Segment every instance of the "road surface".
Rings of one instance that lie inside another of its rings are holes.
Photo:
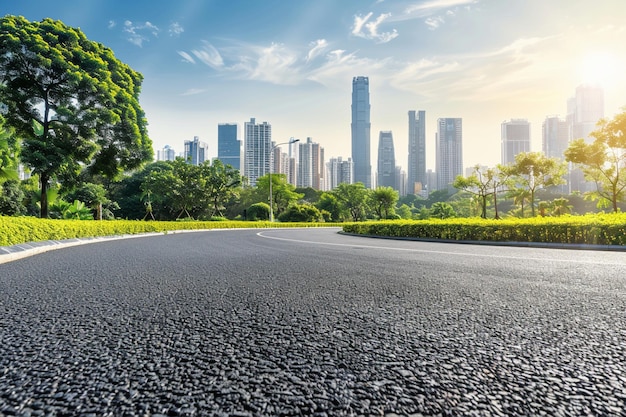
[[[0,265],[0,415],[169,416],[254,416],[459,415],[626,415],[626,253],[463,245],[373,239],[339,235],[336,229],[270,229],[266,230],[227,230],[166,235],[97,243],[58,250]]]

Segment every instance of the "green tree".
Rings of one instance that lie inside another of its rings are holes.
[[[480,165],[474,166],[472,174],[470,176],[466,177],[460,175],[456,177],[452,185],[456,188],[476,196],[480,202],[482,218],[487,218],[487,209],[489,198],[492,194],[493,169],[483,170]]]
[[[396,209],[396,214],[400,216],[400,218],[405,219],[412,219],[413,215],[410,207],[406,204],[402,204],[399,208]]]
[[[12,129],[6,127],[4,118],[0,115],[0,183],[5,180],[18,180],[18,176],[17,167],[18,163],[17,152],[18,147]]]
[[[370,193],[372,207],[379,219],[383,219],[390,218],[391,215],[395,214],[394,209],[399,198],[399,193],[391,187],[378,187]]]
[[[566,167],[564,163],[555,158],[549,158],[538,152],[523,152],[516,155],[515,161],[510,167],[508,172],[510,176],[507,182],[513,189],[526,189],[530,194],[529,200],[531,208],[531,213],[533,217],[536,215],[535,204],[535,194],[538,189],[559,185],[565,182],[563,176],[565,173]]]
[[[317,208],[322,211],[322,213],[326,212],[330,214],[330,218],[326,220],[337,222],[342,222],[346,220],[349,216],[349,215],[334,193],[332,192],[323,192],[320,196],[319,200],[316,205]]]
[[[16,180],[10,179],[12,180],[7,180],[0,184],[0,215],[15,216],[26,214],[26,209],[22,202],[24,199],[24,193],[20,186],[19,182]]]
[[[241,176],[238,170],[234,169],[231,165],[224,165],[219,159],[215,159],[211,165],[207,162],[201,165],[201,168],[204,179],[204,191],[209,202],[212,207],[210,211],[210,217],[217,216],[222,217],[226,202],[236,195],[241,183]]]
[[[120,207],[117,204],[111,201],[107,196],[107,192],[103,185],[91,183],[84,183],[72,191],[66,194],[64,198],[70,201],[79,201],[84,203],[93,213],[93,218],[98,219],[113,219],[114,216],[112,211]]]
[[[319,222],[323,221],[323,217],[321,212],[313,204],[296,204],[292,205],[285,210],[279,217],[278,215],[278,220],[282,222]]]
[[[365,220],[366,212],[369,207],[368,203],[369,195],[369,191],[363,183],[358,182],[353,184],[341,183],[333,190],[333,192],[337,199],[345,210],[350,214],[352,221],[360,221]]]
[[[270,209],[269,204],[261,202],[257,203],[251,205],[247,210],[247,219],[251,221],[264,220],[269,220],[269,215]]]
[[[430,212],[430,216],[436,218],[440,219],[444,219],[456,217],[456,213],[452,205],[448,203],[444,202],[437,202],[432,205]]]
[[[278,217],[283,212],[291,205],[294,204],[303,197],[303,194],[296,192],[294,186],[287,182],[286,174],[271,174],[272,184],[273,203],[274,217]],[[269,202],[269,180],[270,174],[257,178],[256,191],[257,201],[265,201]]]
[[[8,106],[7,121],[22,140],[21,160],[39,176],[41,192],[41,217],[48,217],[47,189],[51,180],[76,176],[84,164],[93,172],[113,177],[125,170],[136,168],[153,157],[152,144],[148,137],[146,120],[138,101],[142,76],[118,60],[111,50],[98,43],[88,40],[80,30],[48,18],[38,22],[30,22],[22,17],[8,15],[0,19],[0,101]]]
[[[581,167],[586,179],[596,183],[596,191],[587,194],[592,200],[598,200],[598,207],[610,207],[615,212],[619,211],[618,203],[624,199],[626,187],[626,111],[615,116],[614,120],[601,120],[598,125],[598,129],[590,134],[594,139],[593,143],[588,143],[583,139],[578,139],[571,142],[565,153],[566,160],[572,162]]]

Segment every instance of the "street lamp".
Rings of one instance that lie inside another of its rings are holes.
[[[270,211],[269,216],[270,222],[274,222],[273,205],[273,201],[272,180],[272,176],[273,158],[274,150],[281,145],[288,144],[292,144],[297,142],[301,139],[296,139],[292,137],[288,142],[279,143],[272,146],[271,148],[270,155],[269,178],[269,191]]]

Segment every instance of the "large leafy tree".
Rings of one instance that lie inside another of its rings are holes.
[[[349,212],[353,222],[365,220],[366,213],[369,208],[368,202],[369,198],[369,191],[362,182],[352,184],[340,183],[333,191],[333,192],[337,199],[345,210]]]
[[[507,170],[508,175],[510,175],[510,181],[508,181],[510,188],[527,190],[530,196],[529,199],[532,217],[536,216],[536,211],[535,196],[538,189],[559,185],[565,182],[563,177],[566,170],[566,164],[555,158],[549,158],[539,152],[523,152],[516,155],[515,161]]]
[[[565,153],[566,160],[575,163],[581,167],[586,178],[596,183],[597,190],[587,195],[592,199],[598,201],[599,206],[610,206],[615,213],[619,210],[618,203],[623,200],[626,195],[626,111],[615,116],[613,120],[601,120],[597,128],[591,135],[594,139],[593,143],[588,143],[583,139],[578,139],[571,142]]]
[[[0,115],[0,183],[6,180],[18,180],[17,165],[17,145],[11,129],[5,127],[5,119]]]
[[[225,209],[225,205],[232,197],[236,197],[237,192],[241,185],[241,176],[238,170],[229,165],[224,165],[219,159],[215,159],[212,164],[205,162],[201,167],[204,179],[204,191],[210,205],[211,216],[217,216],[222,217]]]
[[[59,21],[45,19],[40,22],[30,22],[22,17],[8,15],[0,19],[0,101],[8,107],[7,120],[22,140],[21,160],[32,168],[39,177],[41,190],[41,217],[47,217],[48,206],[46,189],[52,179],[74,177],[85,165],[94,173],[113,177],[125,170],[133,169],[152,158],[152,144],[148,137],[145,116],[138,102],[142,76],[117,59],[111,50],[98,43],[88,40],[81,30],[67,26]]]
[[[272,207],[274,211],[274,216],[277,217],[287,209],[291,205],[303,198],[304,194],[296,192],[296,188],[288,182],[285,174],[271,174],[272,188],[272,192],[273,198]],[[256,189],[256,199],[260,202],[269,202],[269,194],[270,174],[257,178]]]
[[[372,190],[370,194],[372,207],[379,219],[390,218],[393,213],[394,215],[394,209],[399,198],[399,193],[391,187],[377,187],[376,189]]]

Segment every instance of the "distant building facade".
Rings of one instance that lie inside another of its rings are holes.
[[[331,158],[327,165],[328,178],[327,187],[328,190],[334,190],[340,183],[353,184],[353,164],[351,158],[343,161],[341,156],[336,158]]]
[[[362,182],[367,188],[371,188],[372,184],[372,180],[370,150],[370,128],[371,130],[370,115],[369,78],[363,76],[353,77],[352,86],[352,99],[351,110],[352,114],[351,131],[352,160],[354,165],[354,182]]]
[[[514,163],[516,155],[523,152],[530,152],[530,146],[531,142],[530,135],[530,123],[525,119],[511,119],[513,120],[503,122],[501,125],[501,163],[505,165]]]
[[[304,188],[311,187],[317,190],[322,190],[324,187],[324,175],[325,171],[324,162],[324,150],[318,143],[314,143],[312,138],[308,137],[305,143],[300,143],[299,148],[299,160],[298,167],[297,186]]]
[[[556,116],[549,116],[544,121],[542,125],[542,151],[545,156],[551,158],[558,158],[564,161],[564,153],[569,144],[570,133],[570,129],[567,121]]]
[[[408,114],[408,167],[406,192],[410,194],[417,194],[426,187],[426,144],[425,121],[425,111],[418,111],[410,110]]]
[[[250,121],[245,123],[244,132],[245,130],[244,147],[244,174],[248,181],[250,186],[255,187],[257,179],[269,173],[270,165],[270,155],[272,147],[271,132],[271,125],[266,122],[257,124],[255,118],[251,118]]]
[[[163,149],[161,150],[157,150],[157,161],[173,161],[176,159],[176,155],[175,150],[170,147],[169,145],[165,145]]]
[[[392,131],[379,131],[378,156],[378,160],[377,169],[378,177],[377,186],[382,187],[391,187],[397,190],[398,188],[396,180],[396,170],[395,153]]]
[[[238,124],[234,123],[222,123],[218,125],[218,154],[217,158],[225,165],[229,165],[236,169],[241,171],[242,166],[241,145],[238,135]]]
[[[184,159],[189,163],[193,165],[199,165],[208,160],[208,144],[200,140],[198,136],[194,136],[194,140],[186,140],[184,143]]]
[[[451,192],[455,191],[451,184],[452,184],[457,176],[463,174],[462,135],[462,118],[440,118],[437,122],[438,124],[436,138],[436,159],[437,189],[442,190],[447,189]]]

